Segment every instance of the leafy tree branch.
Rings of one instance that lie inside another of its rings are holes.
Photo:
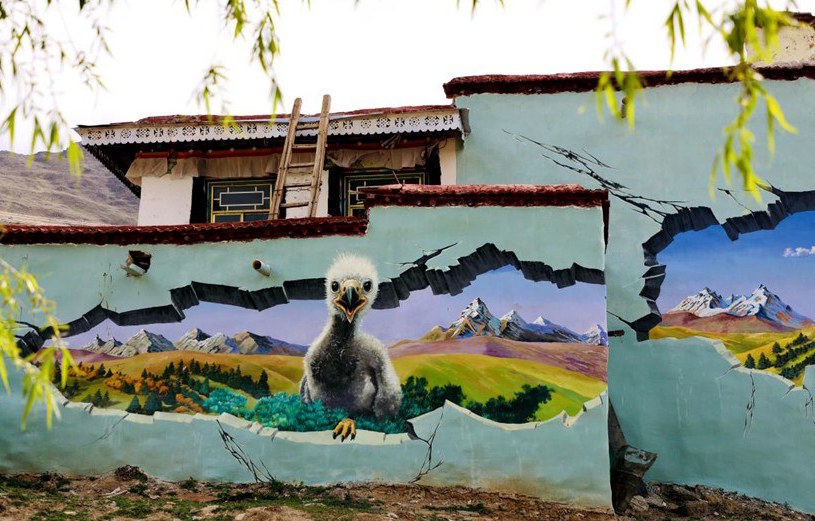
[[[58,370],[62,388],[67,384],[68,370],[73,364],[70,354],[60,336],[61,326],[53,314],[54,304],[45,298],[43,291],[32,274],[22,268],[17,268],[0,258],[0,380],[8,393],[10,389],[7,363],[11,364],[15,369],[23,371],[23,392],[25,403],[22,418],[23,429],[35,403],[40,402],[45,405],[47,426],[51,426],[52,416],[59,414],[54,395],[51,391],[51,381]],[[26,357],[22,356],[18,343],[20,327],[32,327],[29,323],[15,320],[24,313],[34,316],[42,317],[46,329],[52,332],[51,345]],[[39,367],[35,368],[31,362],[35,362]]]

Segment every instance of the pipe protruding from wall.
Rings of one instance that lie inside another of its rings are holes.
[[[137,265],[132,263],[128,263],[121,266],[122,269],[126,271],[128,276],[139,277],[143,276],[147,270]]]
[[[271,267],[263,261],[257,259],[252,262],[252,267],[259,273],[264,276],[269,277],[271,274]]]
[[[128,276],[141,277],[150,269],[152,254],[138,250],[129,250],[127,259],[122,267],[122,269],[126,271]]]

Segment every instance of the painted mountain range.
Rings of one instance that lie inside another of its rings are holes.
[[[140,354],[173,351],[182,351],[206,353],[263,354],[302,356],[308,347],[287,342],[247,331],[243,331],[231,336],[221,333],[210,335],[198,328],[194,328],[186,333],[174,343],[162,335],[150,332],[143,329],[124,343],[114,338],[104,340],[97,336],[92,342],[81,348],[83,351],[120,358],[130,357]]]
[[[437,325],[420,340],[425,341],[436,341],[483,336],[489,336],[524,342],[546,342],[577,343],[597,345],[607,345],[607,333],[601,325],[596,325],[583,334],[577,333],[566,327],[550,321],[541,316],[529,323],[517,311],[512,310],[499,318],[492,314],[482,299],[476,297],[460,314],[458,319],[445,329]]]
[[[695,294],[685,298],[676,306],[663,314],[661,326],[679,326],[700,331],[719,333],[741,333],[786,332],[815,326],[815,321],[797,312],[762,283],[749,296],[741,295],[732,295],[726,298],[707,287]]]

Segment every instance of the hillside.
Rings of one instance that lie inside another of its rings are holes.
[[[15,224],[39,224],[70,225],[95,224],[120,225],[136,224],[139,199],[97,160],[86,152],[83,174],[79,180],[68,172],[67,160],[47,159],[45,153],[37,153],[28,167],[29,156],[0,150],[0,223]]]
[[[697,331],[704,331],[714,333],[752,333],[775,332],[787,332],[795,330],[769,320],[756,316],[749,316],[739,317],[724,313],[710,316],[700,317],[688,312],[673,311],[664,314],[660,325],[664,327],[681,327]]]
[[[763,356],[769,361],[770,367],[757,366],[756,368],[784,376],[798,385],[802,384],[805,366],[815,363],[815,341],[809,340],[815,338],[815,327],[792,331],[753,333],[719,333],[708,331],[703,331],[677,326],[665,327],[660,325],[650,331],[650,339],[667,338],[687,338],[695,336],[720,340],[736,357],[744,365],[749,355],[756,362]],[[796,341],[800,334],[803,341]]]
[[[431,354],[470,354],[485,355],[500,358],[522,359],[545,364],[587,375],[605,382],[608,349],[604,346],[573,343],[543,342],[524,342],[495,337],[482,337],[461,338],[433,342],[411,341],[402,341],[389,348],[390,357],[395,360],[401,357]]]
[[[526,360],[471,354],[423,354],[396,358],[392,361],[401,381],[405,382],[409,376],[425,377],[432,387],[448,384],[460,386],[468,399],[483,402],[493,397],[502,396],[510,398],[525,385],[546,385],[553,390],[552,399],[540,407],[536,415],[536,420],[547,420],[564,410],[571,414],[577,413],[585,402],[595,397],[607,388],[604,380],[552,365]],[[297,394],[302,373],[302,356],[219,354],[177,351],[145,353],[130,357],[104,361],[104,370],[137,379],[145,372],[160,376],[171,363],[177,368],[182,366],[189,367],[194,359],[199,364],[219,365],[224,372],[234,369],[256,381],[263,371],[267,374],[269,394],[280,392]],[[123,409],[130,403],[132,395],[107,386],[103,377],[71,377],[69,387],[76,386],[70,399],[81,400],[98,391],[110,394],[112,402],[108,407]],[[85,364],[85,371],[93,371],[100,366]],[[226,386],[221,382],[212,381],[212,388]],[[247,397],[250,407],[255,401],[249,394],[241,393]]]
[[[535,416],[537,420],[542,421],[551,418],[564,410],[571,415],[576,414],[582,407],[583,403],[597,396],[607,388],[604,381],[557,367],[526,360],[500,358],[470,354],[440,354],[403,357],[393,360],[395,368],[403,383],[409,375],[427,378],[431,387],[448,384],[459,385],[469,400],[484,401],[500,395],[510,398],[525,385],[546,385],[553,389],[552,400],[542,405]]]

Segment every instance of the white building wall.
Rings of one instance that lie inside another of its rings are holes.
[[[439,155],[441,174],[440,185],[455,185],[457,176],[456,169],[456,149],[458,140],[455,138],[450,138],[439,144]]]
[[[807,23],[797,27],[783,27],[779,29],[778,40],[778,48],[772,51],[772,60],[769,62],[758,62],[757,64],[763,66],[767,65],[774,66],[781,66],[794,64],[803,65],[810,65],[815,64],[815,28]],[[762,31],[759,30],[759,38],[763,38]],[[752,50],[748,46],[748,50],[752,54]]]
[[[138,225],[163,225],[188,224],[190,220],[192,198],[193,178],[189,176],[178,178],[173,178],[169,176],[163,177],[142,177],[141,182],[141,197],[138,218]]]

